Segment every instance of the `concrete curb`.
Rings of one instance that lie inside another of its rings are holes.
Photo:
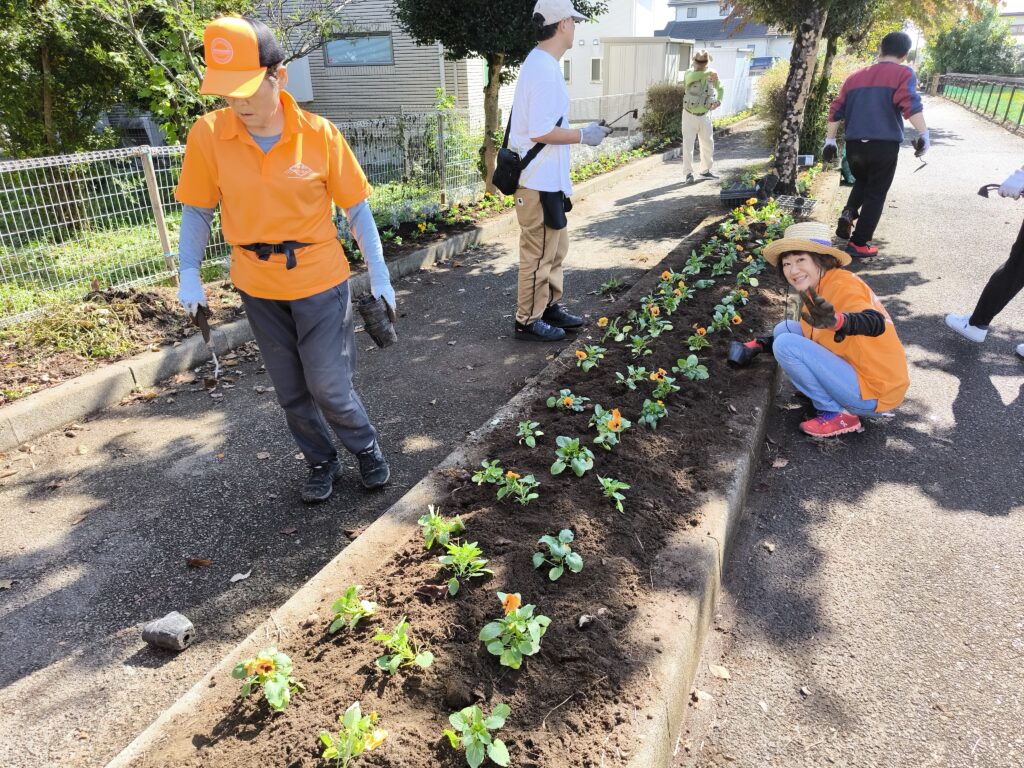
[[[118,403],[134,390],[148,388],[169,377],[197,366],[210,357],[200,337],[193,336],[180,345],[140,354],[95,370],[53,387],[28,396],[0,410],[0,451],[5,451],[76,421],[84,419]],[[458,234],[388,262],[390,276],[394,280],[413,274],[430,265],[445,262],[474,245],[496,239],[516,225],[515,211],[510,211],[483,222],[472,230]],[[626,165],[577,185],[574,197],[579,199],[613,185],[624,178],[641,172],[649,166],[679,157],[677,148]],[[213,329],[212,342],[217,353],[222,354],[254,339],[247,320],[243,318]],[[352,296],[369,291],[369,276],[365,271],[349,278]]]
[[[776,378],[764,372],[766,387],[757,402],[754,424],[744,428],[743,448],[721,465],[729,480],[725,489],[711,494],[701,506],[702,526],[677,536],[658,557],[658,577],[676,574],[679,563],[685,561],[685,591],[675,587],[660,591],[633,624],[642,643],[649,644],[652,631],[668,640],[660,655],[651,654],[653,660],[649,670],[656,693],[654,702],[644,711],[636,712],[637,748],[628,765],[637,768],[668,768],[717,594],[726,547],[738,522],[765,431]],[[226,709],[235,698],[235,687],[224,684],[238,659],[256,654],[272,636],[283,640],[282,633],[300,626],[312,612],[324,617],[341,583],[372,583],[375,571],[419,531],[416,522],[425,507],[445,494],[447,485],[441,474],[446,468],[479,463],[488,434],[518,421],[523,408],[546,389],[559,374],[574,364],[574,350],[585,342],[584,338],[564,350],[483,426],[471,433],[466,440],[293,595],[109,763],[107,768],[128,768],[135,760],[166,747],[168,740],[210,726],[191,717],[201,699],[209,697],[221,699]],[[626,304],[637,301],[657,284],[661,267],[656,265],[623,296]],[[721,217],[709,217],[678,246],[684,252],[703,240]]]

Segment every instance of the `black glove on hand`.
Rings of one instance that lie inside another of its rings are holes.
[[[826,330],[834,330],[839,321],[834,308],[829,302],[815,293],[813,289],[798,292],[807,311],[801,311],[801,318],[810,325],[815,328]]]
[[[763,352],[772,353],[773,337],[761,337],[744,344],[736,340],[731,341],[727,357],[727,361],[730,366],[743,368],[749,366],[755,356]]]
[[[822,160],[825,162],[834,162],[838,155],[838,147],[834,144],[826,144],[823,149],[822,156]]]

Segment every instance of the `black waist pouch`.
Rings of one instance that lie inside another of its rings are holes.
[[[558,230],[566,228],[567,224],[566,214],[572,209],[571,199],[565,196],[562,191],[548,192],[538,191],[540,204],[542,208],[545,226],[552,229]]]
[[[495,169],[492,174],[491,183],[505,195],[513,195],[518,188],[520,177],[522,172],[546,145],[542,143],[536,143],[522,159],[519,154],[508,148],[512,114],[510,109],[509,119],[505,132],[503,142],[497,153]],[[561,116],[556,123],[556,127],[561,125],[562,121]]]

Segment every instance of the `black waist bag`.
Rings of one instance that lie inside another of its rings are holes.
[[[492,176],[492,184],[505,195],[513,195],[518,188],[521,173],[546,145],[542,143],[536,143],[522,159],[519,154],[512,150],[508,149],[508,143],[512,116],[511,111],[501,148],[499,148],[496,160],[496,166]],[[563,118],[559,118],[556,127],[561,125]]]

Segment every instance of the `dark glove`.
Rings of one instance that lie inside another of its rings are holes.
[[[874,310],[866,310],[855,313],[840,313],[842,319],[835,333],[834,338],[837,343],[844,340],[846,336],[855,335],[861,335],[875,337],[882,335],[885,330],[885,319],[881,312]]]
[[[798,292],[807,311],[801,311],[801,318],[810,325],[815,328],[826,330],[835,330],[840,322],[833,306],[826,300],[815,293],[813,289]]]
[[[831,162],[835,161],[838,155],[838,147],[835,139],[826,139],[824,145],[822,153],[822,158],[824,162]]]
[[[749,366],[755,356],[763,352],[772,353],[773,337],[768,336],[755,339],[746,343],[742,343],[737,340],[731,341],[727,357],[727,361],[730,366],[741,368]]]

